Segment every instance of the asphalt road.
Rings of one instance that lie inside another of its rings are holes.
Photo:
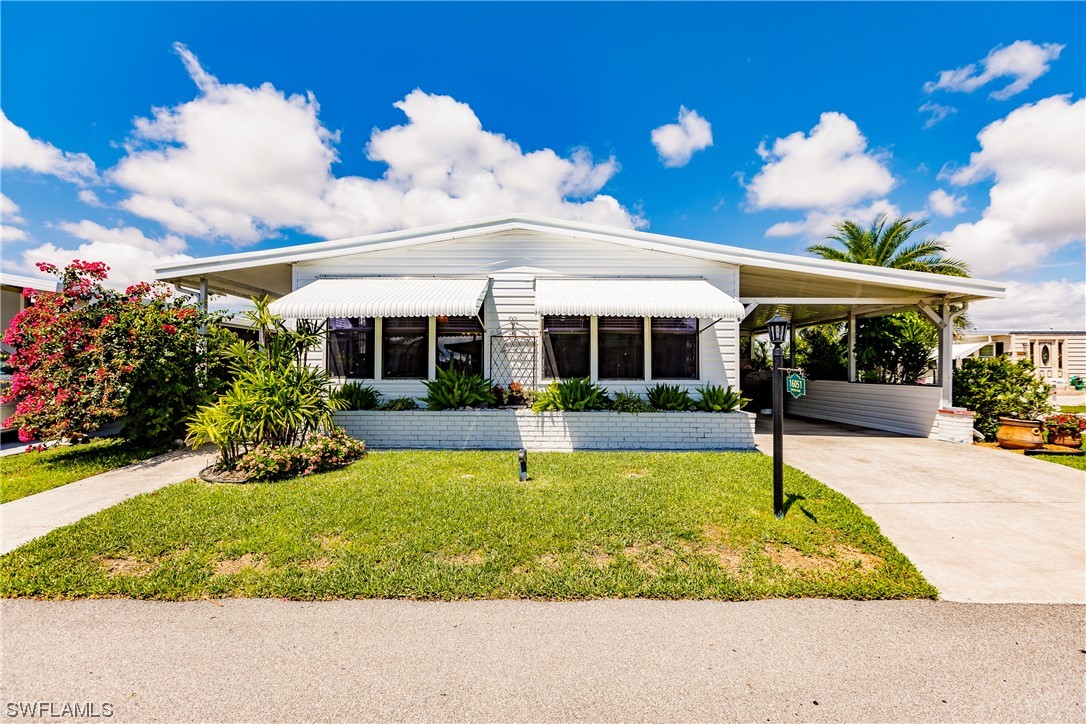
[[[288,602],[273,600],[239,600],[162,603],[119,600],[51,602],[1,601],[3,718],[19,721],[18,706],[43,701],[59,713],[65,703],[108,705],[112,721],[619,721],[1086,721],[1086,607],[1071,605],[995,605],[918,601],[860,603],[822,600],[721,602],[603,601],[560,603],[499,601],[436,603],[389,601]]]

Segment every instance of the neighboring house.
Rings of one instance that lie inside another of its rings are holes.
[[[23,295],[25,288],[40,291],[56,291],[59,283],[55,280],[46,280],[10,274],[3,272],[0,276],[0,338],[14,317],[32,303],[32,299]],[[5,403],[0,408],[0,422],[6,422],[15,412],[15,403]],[[6,367],[0,366],[0,395],[6,393],[9,375]],[[5,357],[13,351],[8,345],[0,343],[0,349]]]
[[[808,403],[824,394],[824,408],[804,414],[853,422],[862,408],[861,423],[915,434],[932,435],[938,410],[950,405],[951,305],[1005,295],[1004,285],[992,282],[836,262],[553,219],[509,216],[172,263],[157,269],[158,278],[202,293],[279,297],[271,309],[287,318],[325,324],[327,344],[312,356],[338,379],[362,379],[387,396],[424,396],[424,384],[440,367],[456,363],[505,385],[514,380],[533,388],[563,377],[587,376],[613,389],[644,390],[661,381],[692,388],[706,383],[740,386],[741,339],[764,329],[766,321],[781,311],[799,326],[882,314],[918,308],[943,328],[940,383],[904,392],[901,403],[887,403],[881,386],[843,383],[858,402],[843,411],[833,395],[811,384]]]
[[[989,358],[1005,355],[1014,360],[1029,360],[1036,368],[1038,376],[1060,389],[1067,387],[1075,376],[1086,381],[1086,331],[1009,331],[1005,332],[977,332],[964,335],[961,341],[961,357]]]

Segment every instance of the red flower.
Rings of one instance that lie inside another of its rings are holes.
[[[171,335],[177,333],[177,328],[174,324],[162,324],[162,329]]]

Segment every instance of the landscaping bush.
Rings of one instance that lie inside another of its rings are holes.
[[[121,292],[104,286],[109,267],[100,262],[76,261],[62,270],[51,264],[38,264],[39,270],[56,275],[61,281],[59,292],[34,292],[34,304],[15,316],[4,333],[3,342],[15,349],[5,363],[15,371],[4,401],[16,401],[16,412],[10,421],[23,441],[79,438],[111,422],[121,421],[123,436],[142,445],[152,445],[180,434],[187,418],[217,393],[228,373],[219,353],[237,338],[217,324],[226,315],[207,312],[189,297],[174,294],[166,284],[138,283]]]
[[[687,411],[693,409],[694,402],[688,391],[675,385],[661,384],[655,384],[647,393],[649,403],[657,410],[668,411]]]
[[[606,389],[591,381],[587,378],[573,378],[554,383],[538,394],[532,408],[534,412],[553,411],[581,411],[602,410],[610,408],[611,402]]]
[[[380,405],[379,409],[383,411],[399,411],[418,410],[419,406],[415,399],[410,397],[401,397],[399,398],[393,398],[386,401]]]
[[[328,471],[343,467],[365,455],[365,443],[351,438],[341,428],[332,428],[330,432],[313,434],[299,446],[277,446],[261,443],[238,459],[234,470],[243,474],[251,481],[271,481]]]
[[[732,412],[738,410],[752,400],[743,398],[740,393],[734,392],[730,386],[726,388],[718,385],[707,384],[696,390],[699,396],[698,400],[694,402],[694,409],[706,412]]]
[[[254,301],[256,308],[245,314],[260,332],[261,344],[254,346],[246,342],[238,342],[226,351],[231,371],[235,376],[231,386],[214,403],[202,406],[190,420],[186,441],[194,448],[210,442],[219,448],[221,457],[219,467],[232,470],[239,459],[256,446],[287,447],[300,445],[313,434],[332,429],[331,412],[344,407],[344,402],[330,394],[331,380],[327,372],[308,365],[308,350],[322,342],[322,334],[302,323],[291,329],[268,311],[269,299]]]
[[[848,341],[842,324],[812,326],[799,330],[796,336],[796,364],[804,370],[809,379],[843,381],[847,379],[848,366],[847,359]]]
[[[860,381],[893,384],[913,384],[934,365],[931,355],[937,345],[937,330],[916,312],[907,312],[858,320],[857,339],[855,351]]]
[[[637,414],[654,412],[655,408],[639,395],[635,393],[627,391],[623,391],[615,394],[611,409],[617,412]]]
[[[1027,359],[1013,362],[1004,356],[992,358],[969,358],[962,360],[961,366],[954,374],[953,402],[955,406],[967,408],[975,412],[974,427],[989,440],[993,440],[999,425],[999,416],[1023,419],[1035,419],[1052,410],[1048,397],[1049,389],[1048,384],[1036,376],[1034,366]]]
[[[424,382],[427,389],[426,402],[428,409],[433,410],[459,409],[494,403],[496,399],[491,390],[492,381],[475,374],[470,374],[454,366],[446,370],[438,367],[435,379]]]
[[[331,393],[333,398],[341,400],[345,406],[341,409],[354,411],[369,410],[375,410],[379,407],[381,395],[375,388],[355,382],[347,382],[338,389]]]

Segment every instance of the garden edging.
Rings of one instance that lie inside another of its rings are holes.
[[[608,411],[535,413],[526,409],[468,409],[445,411],[337,411],[333,419],[353,437],[365,440],[368,448],[433,449],[509,449],[524,448],[543,451],[603,450],[754,450],[755,417],[753,413],[661,412],[632,414]]]

